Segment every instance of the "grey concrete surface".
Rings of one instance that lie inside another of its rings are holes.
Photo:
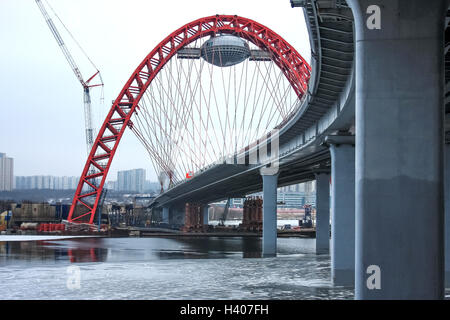
[[[277,244],[277,184],[278,174],[270,175],[265,174],[261,174],[263,181],[263,228],[262,251],[264,257],[276,256]]]
[[[445,0],[424,1],[420,0],[348,0],[355,18],[356,48],[356,213],[355,299],[442,299],[444,295],[444,271],[443,118],[444,78],[443,43],[444,20],[448,4]],[[371,29],[373,12],[374,5],[380,9],[380,29]]]
[[[329,254],[330,244],[330,173],[317,173],[316,176],[316,254]]]
[[[444,166],[445,174],[444,181],[445,179],[445,284],[448,289],[450,286],[450,144],[445,144],[445,162]]]
[[[341,144],[336,141],[330,145],[331,159],[331,262],[331,274],[334,285],[350,286],[354,286],[355,254],[355,147],[351,144]]]

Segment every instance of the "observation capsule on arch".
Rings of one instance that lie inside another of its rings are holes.
[[[235,65],[240,63],[247,59],[250,55],[250,49],[248,43],[239,37],[231,35],[217,35],[219,36],[212,37],[203,44],[201,48],[201,57],[209,63],[221,67],[226,67]]]

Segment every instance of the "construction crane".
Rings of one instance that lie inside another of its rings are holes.
[[[224,212],[221,218],[219,218],[219,226],[225,226],[225,221],[226,221],[229,210],[231,199],[232,198],[228,198],[224,208]]]
[[[97,208],[98,224],[98,231],[102,230],[101,229],[101,222],[103,209],[104,201],[105,201],[108,190],[107,188],[104,188],[102,191],[100,198],[99,205]]]
[[[56,14],[47,1],[47,4],[75,42],[80,49],[95,69],[96,71],[89,79],[85,81],[75,61],[66,46],[61,36],[41,0],[35,0],[44,18],[52,33],[74,73],[83,88],[84,115],[85,117],[85,127],[87,151],[88,156],[92,148],[94,141],[94,129],[92,121],[91,101],[90,92],[91,88],[100,86],[103,87],[103,81],[99,70],[95,66],[78,43]],[[93,84],[89,83],[96,77],[99,79],[99,83]]]

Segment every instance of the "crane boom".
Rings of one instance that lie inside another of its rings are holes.
[[[54,37],[62,51],[65,57],[80,83],[81,83],[83,87],[86,86],[80,71],[72,56],[68,50],[61,36],[48,13],[45,8],[41,0],[35,0],[42,14]]]
[[[54,23],[44,6],[41,0],[35,0],[45,20],[53,35],[64,55],[71,68],[78,80],[81,84],[83,88],[83,95],[84,109],[85,123],[86,139],[87,151],[88,156],[92,148],[94,141],[94,130],[92,122],[91,100],[90,93],[90,88],[97,86],[103,86],[103,82],[99,70],[97,69],[95,74],[86,81],[84,80],[82,75],[75,61],[70,53]],[[98,75],[100,79],[100,84],[91,85],[89,84],[92,79]]]

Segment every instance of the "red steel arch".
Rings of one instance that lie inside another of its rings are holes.
[[[112,160],[122,136],[127,126],[131,128],[133,124],[130,119],[134,112],[139,109],[138,105],[142,96],[152,81],[161,69],[181,48],[202,37],[214,35],[218,33],[233,34],[251,42],[263,50],[269,51],[273,60],[282,71],[300,99],[306,93],[308,81],[310,77],[311,68],[296,50],[280,36],[270,29],[259,23],[243,17],[228,15],[216,15],[199,19],[185,25],[168,36],[149,53],[133,73],[114,102],[98,134],[83,170],[70,210],[68,220],[72,222],[84,222],[93,223],[95,214]],[[91,205],[87,200],[95,197],[95,201]],[[88,192],[83,190],[86,185],[90,187]],[[101,178],[99,185],[94,182]]]

